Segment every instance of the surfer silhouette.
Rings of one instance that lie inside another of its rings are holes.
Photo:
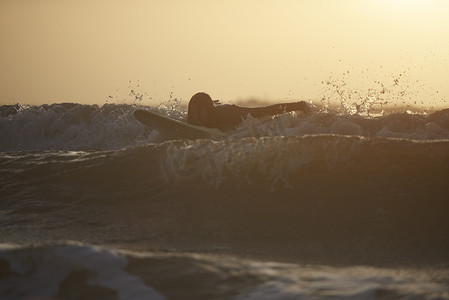
[[[229,131],[233,130],[239,126],[248,114],[255,118],[261,118],[281,114],[285,112],[296,111],[303,111],[306,115],[310,114],[311,110],[310,106],[304,101],[292,103],[284,103],[261,107],[250,108],[233,105],[227,105],[220,104],[218,100],[212,100],[208,94],[201,92],[196,94],[190,99],[188,107],[188,122],[189,124],[219,129],[223,131]]]

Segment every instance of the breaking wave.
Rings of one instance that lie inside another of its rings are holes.
[[[176,108],[168,107],[144,107],[126,104],[86,105],[71,103],[35,106],[5,105],[0,107],[0,151],[41,150],[114,150],[136,145],[148,143],[155,143],[165,140],[163,136],[159,136],[157,132],[145,127],[136,120],[131,113],[137,108],[148,109],[179,120],[185,120],[185,113]],[[320,111],[307,118],[300,114],[291,113],[279,116],[283,130],[272,135],[338,134],[371,137],[390,137],[420,140],[437,139],[449,139],[449,109],[444,109],[430,114],[392,113],[374,117],[354,114],[343,114],[338,112]],[[253,126],[255,121],[250,118],[243,123],[241,130],[246,127]],[[253,132],[248,132],[247,136],[254,136]]]
[[[2,280],[0,287],[0,298],[5,299],[117,299],[121,300],[142,299],[160,300],[165,299],[325,299],[333,298],[341,299],[403,299],[449,299],[448,287],[443,283],[448,276],[447,271],[435,271],[430,275],[420,270],[408,269],[399,270],[364,267],[337,268],[324,266],[306,266],[302,265],[237,259],[233,257],[204,255],[143,253],[130,253],[73,243],[46,246],[16,247],[0,244],[0,261]]]

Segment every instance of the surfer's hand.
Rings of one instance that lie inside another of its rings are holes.
[[[303,112],[307,115],[305,116],[310,116],[312,113],[313,112],[312,107],[310,104],[304,101],[301,101],[304,103],[304,107]]]
[[[296,103],[298,108],[297,110],[303,111],[306,116],[310,116],[312,113],[313,112],[312,107],[310,104],[304,101],[301,101]]]

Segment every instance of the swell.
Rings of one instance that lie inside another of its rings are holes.
[[[436,178],[443,178],[449,168],[449,140],[422,141],[390,138],[370,138],[346,135],[321,135],[263,137],[259,138],[252,137],[220,141],[203,140],[175,141],[130,147],[114,151],[31,151],[3,152],[0,156],[1,173],[4,184],[26,185],[32,187],[49,184],[56,182],[60,184],[69,183],[79,186],[97,187],[109,183],[116,185],[120,182],[133,185],[158,186],[162,187],[187,186],[193,181],[218,189],[223,185],[232,185],[236,188],[264,184],[266,189],[272,192],[285,188],[300,188],[305,180],[313,177],[318,185],[326,176],[333,181],[341,180],[334,173],[346,173],[345,179],[351,177],[362,179],[358,175],[395,184],[412,180],[421,180],[424,185],[439,182],[424,179],[423,175],[435,174]],[[354,180],[346,180],[355,184]]]
[[[90,239],[104,243],[130,243],[137,247],[148,244],[194,250],[209,249],[250,249],[254,253],[265,255],[299,256],[302,260],[331,263],[364,262],[372,264],[411,263],[440,263],[448,261],[449,245],[446,235],[449,230],[449,205],[447,201],[449,170],[449,142],[445,140],[426,141],[334,135],[249,138],[216,142],[203,140],[170,142],[133,147],[115,151],[67,152],[23,152],[3,153],[0,160],[2,183],[1,191],[4,217],[2,223],[4,230],[13,230],[21,219],[42,220],[38,224],[64,228],[62,233],[53,228],[56,235],[77,236],[79,230],[83,229],[83,239]]]

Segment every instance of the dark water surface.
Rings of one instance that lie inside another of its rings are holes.
[[[60,104],[35,107],[2,106],[0,122],[0,243],[0,299],[29,299],[37,297],[51,297],[62,299],[341,299],[449,299],[449,110],[441,110],[430,114],[392,113],[381,116],[364,116],[320,111],[309,117],[289,113],[260,123],[250,119],[232,136],[222,141],[194,140],[165,141],[158,133],[142,126],[131,116],[135,107],[127,105],[106,105],[102,107],[76,104]],[[178,110],[158,109],[160,113],[182,120],[186,117]]]

